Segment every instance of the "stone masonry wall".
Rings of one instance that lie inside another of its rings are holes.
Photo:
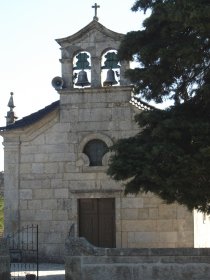
[[[120,222],[118,222],[118,234],[122,233],[122,247],[119,243],[117,247],[130,248],[156,248],[167,247],[171,248],[182,247],[193,247],[193,234],[192,230],[193,226],[193,213],[186,210],[186,208],[176,204],[166,205],[162,200],[150,193],[146,195],[142,194],[137,196],[127,196],[117,200],[119,203],[118,207],[121,214]]]
[[[169,280],[167,279],[174,280],[208,280],[210,277],[210,249],[204,249],[183,248],[175,249],[170,248],[154,249],[114,249],[98,248],[91,245],[83,238],[69,238],[66,243],[66,250],[65,265],[66,273],[65,280],[110,280],[108,279],[117,280]]]
[[[115,198],[116,216],[116,243],[118,248],[125,247],[193,247],[193,215],[177,205],[164,205],[162,201],[150,194],[133,197],[123,197],[123,186],[110,179],[106,174],[109,155],[105,155],[103,159],[103,166],[90,167],[87,156],[83,152],[84,145],[91,139],[101,139],[109,146],[118,139],[134,135],[139,129],[134,121],[135,109],[129,102],[130,98],[130,87],[117,87],[113,90],[112,88],[100,89],[100,93],[95,89],[87,89],[67,91],[62,94],[60,102],[60,111],[53,112],[39,122],[28,128],[24,132],[20,132],[19,139],[17,134],[7,136],[5,143],[6,158],[5,169],[5,178],[7,182],[6,197],[6,214],[5,235],[18,228],[19,222],[21,227],[27,224],[39,224],[40,256],[47,256],[51,259],[61,259],[64,251],[64,244],[72,224],[75,224],[75,236],[78,236],[78,198]]]

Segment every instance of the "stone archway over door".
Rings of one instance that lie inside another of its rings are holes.
[[[116,233],[115,226],[115,198],[101,198],[99,199],[79,199],[79,236],[84,237],[92,244],[99,247],[107,247],[111,248],[116,246],[115,237]]]

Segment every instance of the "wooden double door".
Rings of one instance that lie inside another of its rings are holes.
[[[99,247],[103,247],[112,248],[116,246],[115,238],[116,234],[115,227],[115,198],[101,198],[99,199],[79,199],[78,207],[79,213],[79,236],[84,237],[92,244]]]

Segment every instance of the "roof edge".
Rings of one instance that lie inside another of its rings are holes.
[[[157,109],[157,108],[151,105],[146,102],[141,100],[139,97],[133,96],[132,97],[130,101],[131,104],[141,110],[145,111],[149,111]]]
[[[11,130],[25,127],[30,125],[40,120],[49,113],[59,108],[60,101],[58,100],[49,105],[19,120],[13,123],[3,127],[0,127],[0,131],[7,131]]]

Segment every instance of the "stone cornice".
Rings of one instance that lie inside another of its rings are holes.
[[[19,128],[15,128],[13,129],[0,131],[0,135],[4,137],[8,142],[8,139],[13,138],[21,137],[21,141],[24,140],[31,140],[36,137],[41,133],[46,130],[46,124],[48,128],[56,123],[57,123],[59,116],[59,110],[57,107],[57,109],[51,112],[50,112],[42,118],[34,123],[32,123],[23,127]]]
[[[71,44],[84,36],[86,36],[87,33],[95,29],[96,30],[113,39],[114,40],[122,40],[124,34],[115,32],[107,28],[95,20],[93,20],[86,26],[76,33],[67,37],[59,39],[56,39],[56,42],[62,47],[64,47],[70,44]]]
[[[32,125],[45,119],[48,115],[50,116],[52,112],[60,110],[59,109],[59,101],[56,101],[42,109],[27,116],[17,121],[10,125],[8,125],[4,127],[0,127],[0,135],[2,136],[11,134],[10,133],[10,131],[15,131],[16,135],[20,133]]]
[[[98,87],[92,88],[94,87],[76,88],[66,88],[59,90],[57,90],[58,93],[62,95],[63,94],[71,94],[80,93],[78,94],[85,93],[110,93],[114,92],[116,95],[118,92],[122,92],[126,91],[130,93],[131,94],[133,87],[134,86],[130,85],[128,86],[118,86],[102,87]]]

